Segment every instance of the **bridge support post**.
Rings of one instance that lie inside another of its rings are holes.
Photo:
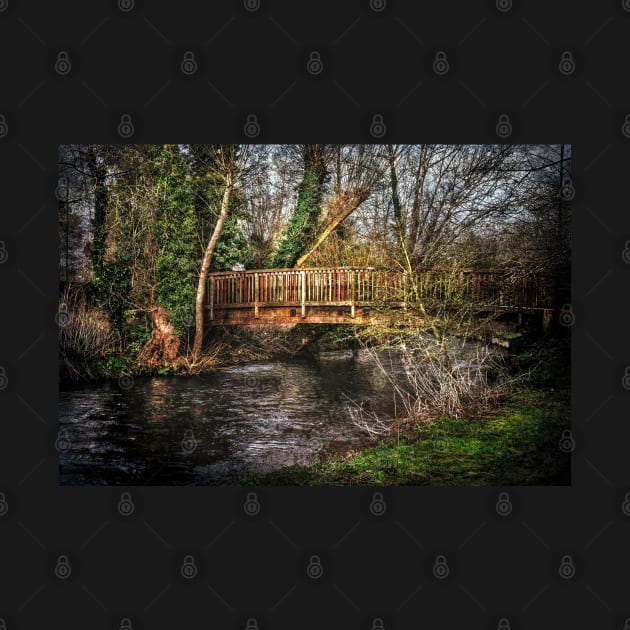
[[[259,274],[255,272],[254,281],[254,314],[255,318],[259,318]]]
[[[301,317],[304,318],[306,313],[305,312],[306,290],[306,278],[305,271],[300,271],[301,281]]]

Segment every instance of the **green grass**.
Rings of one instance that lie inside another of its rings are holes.
[[[443,418],[430,425],[416,428],[410,434],[369,447],[347,459],[335,457],[324,463],[316,457],[309,466],[295,466],[283,468],[264,475],[249,474],[240,481],[248,485],[426,485],[451,486],[556,485],[570,485],[570,458],[557,448],[562,430],[570,427],[570,406],[568,390],[554,391],[540,389],[515,391],[502,407],[490,416],[476,420]]]

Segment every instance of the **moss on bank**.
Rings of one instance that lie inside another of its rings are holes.
[[[443,418],[429,425],[420,426],[398,439],[387,440],[344,458],[337,456],[324,463],[316,457],[311,465],[286,467],[264,475],[248,474],[240,483],[251,485],[419,485],[470,486],[545,485],[570,485],[570,457],[559,449],[559,440],[563,430],[570,427],[570,410],[569,389],[559,390],[541,389],[532,391],[524,390],[515,391],[501,408],[489,416],[476,420]]]

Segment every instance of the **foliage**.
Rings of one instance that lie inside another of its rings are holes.
[[[321,329],[319,343],[322,348],[341,349],[355,346],[356,337],[355,332],[355,326],[351,325],[337,324],[319,325]]]
[[[194,278],[199,265],[200,256],[196,241],[197,231],[197,222],[185,165],[178,148],[174,146],[164,146],[157,167],[157,184],[161,189],[162,203],[152,228],[155,234],[156,245],[155,276],[155,288],[154,297],[156,305],[165,307],[170,313],[176,332],[181,339],[192,324],[192,306],[195,296]]]
[[[293,267],[300,256],[314,240],[322,207],[322,201],[328,176],[325,162],[316,150],[307,151],[304,156],[304,166],[303,177],[297,189],[297,203],[294,211],[278,243],[275,253],[270,262],[270,268],[286,268]]]
[[[112,356],[107,358],[96,361],[95,365],[98,375],[106,377],[114,375],[117,376],[130,370],[132,363],[131,359],[125,356]]]
[[[106,312],[113,327],[119,333],[123,332],[124,311],[127,305],[127,296],[131,287],[131,252],[126,249],[121,249],[112,254],[111,258],[102,262],[100,266],[100,271],[94,273],[93,284],[98,300]]]
[[[130,356],[134,357],[138,355],[149,339],[151,335],[150,325],[146,313],[139,314],[132,312],[126,312],[126,336],[127,342],[126,347],[126,351]]]
[[[570,387],[570,357],[571,353],[570,342],[570,334],[565,330],[563,336],[549,334],[540,339],[534,341],[526,346],[519,352],[510,357],[512,370],[527,375],[527,381],[530,386],[559,389]]]
[[[224,224],[221,236],[214,251],[210,268],[210,272],[228,271],[241,266],[245,268],[251,267],[254,260],[253,253],[249,250],[246,238],[243,234],[242,225],[247,218],[244,203],[241,195],[234,193],[231,198],[229,205],[228,216]]]
[[[92,229],[93,236],[91,250],[92,265],[95,276],[101,275],[106,246],[106,237],[105,222],[108,200],[108,194],[106,181],[107,175],[107,169],[106,162],[103,158],[105,153],[98,146],[88,147],[85,155],[85,159],[94,192],[93,206]]]

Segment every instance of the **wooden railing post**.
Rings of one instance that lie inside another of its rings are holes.
[[[256,272],[254,276],[254,312],[255,318],[259,318],[259,274]]]
[[[355,307],[354,303],[355,295],[355,273],[353,269],[350,273],[350,290],[351,312],[351,318],[355,318]]]
[[[209,314],[210,320],[214,320],[214,279],[211,278],[209,281],[209,302],[210,300],[209,309]]]
[[[301,281],[301,317],[305,317],[306,313],[305,312],[306,290],[306,275],[305,271],[300,271]]]

